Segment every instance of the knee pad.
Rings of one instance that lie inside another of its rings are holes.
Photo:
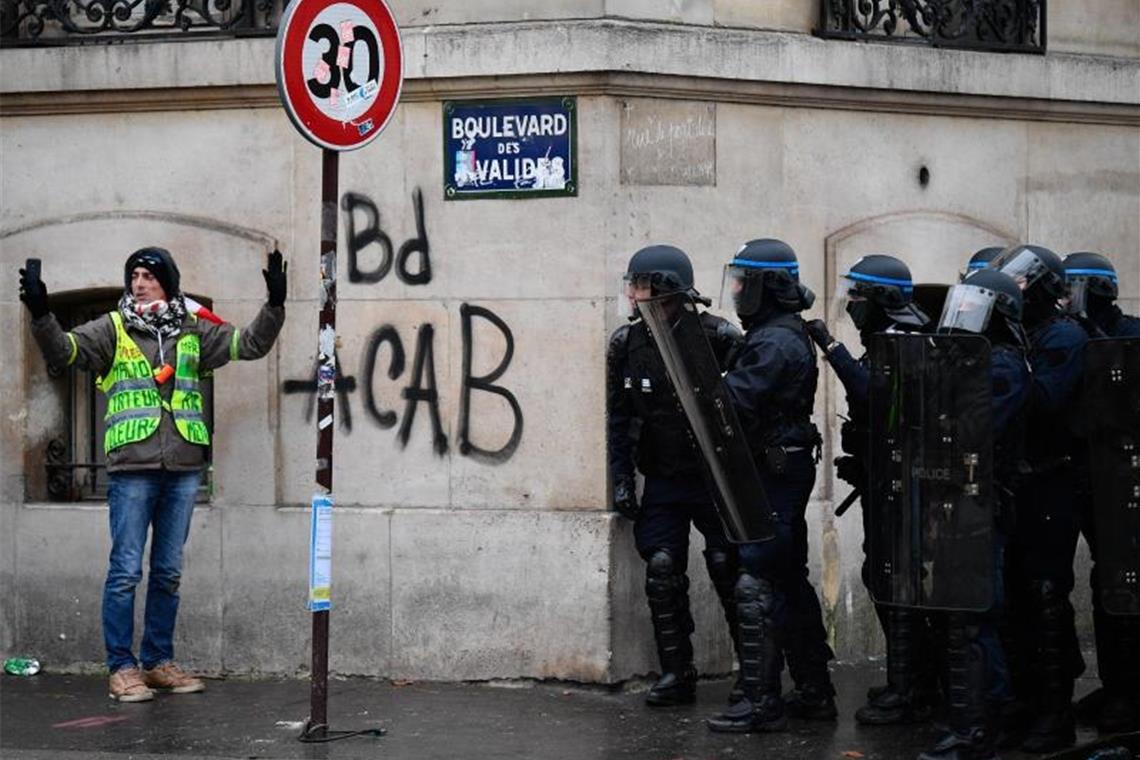
[[[671,552],[666,549],[655,549],[647,561],[647,578],[664,578],[672,576],[675,572],[675,563]]]
[[[1057,588],[1053,581],[1046,579],[1039,579],[1031,582],[1030,589],[1030,595],[1034,605],[1043,620],[1048,622],[1059,621],[1071,615],[1071,608],[1067,597],[1059,593]]]
[[[665,600],[677,595],[687,594],[688,588],[688,579],[682,568],[678,567],[671,552],[666,549],[656,549],[648,559],[646,571],[646,592],[651,600]]]
[[[735,597],[738,604],[755,605],[762,614],[767,616],[772,613],[774,606],[774,588],[771,581],[745,573],[740,573],[735,586]]]

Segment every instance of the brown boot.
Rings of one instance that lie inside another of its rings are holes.
[[[200,692],[205,690],[205,685],[202,680],[186,673],[170,660],[143,672],[146,686],[156,690],[168,691],[176,694]]]
[[[128,667],[119,670],[111,674],[109,682],[109,695],[111,699],[121,702],[137,702],[148,701],[154,699],[154,693],[146,684],[138,667]]]

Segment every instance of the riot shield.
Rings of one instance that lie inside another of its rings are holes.
[[[649,329],[703,459],[705,471],[718,512],[730,541],[747,542],[767,540],[773,536],[772,515],[752,453],[747,443],[714,354],[702,327],[696,305],[687,294],[672,294],[638,302],[638,308]]]
[[[1093,502],[1093,533],[1096,546],[1096,569],[1104,610],[1115,615],[1140,615],[1140,447],[1140,338],[1106,338],[1093,340],[1086,344],[1083,415],[1088,438]]]
[[[911,608],[952,611],[983,611],[992,607],[995,581],[993,534],[996,495],[993,480],[992,401],[989,342],[977,335],[881,334],[874,336],[871,347],[870,426],[871,435],[865,508],[869,509],[867,542],[871,572],[870,591],[877,602]]]

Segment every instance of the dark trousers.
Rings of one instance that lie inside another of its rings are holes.
[[[1059,465],[1047,471],[1035,473],[1018,489],[1016,526],[1006,550],[1006,630],[1014,690],[1019,698],[1031,700],[1041,691],[1043,667],[1069,683],[1084,670],[1069,597],[1074,585],[1073,561],[1080,527],[1073,468]]]
[[[703,480],[699,477],[676,479],[648,477],[642,499],[643,511],[634,524],[635,545],[639,554],[647,562],[657,548],[669,551],[679,572],[686,572],[689,546],[690,525],[695,526],[705,539],[706,549],[717,548],[733,550]]]
[[[785,474],[777,476],[762,470],[761,479],[771,508],[775,516],[775,537],[768,541],[742,544],[739,548],[741,569],[756,577],[768,579],[774,586],[774,620],[781,628],[789,670],[797,686],[831,687],[825,664],[834,657],[827,643],[820,604],[814,588],[809,580],[807,527],[805,513],[816,476],[815,465],[810,451],[789,453]]]

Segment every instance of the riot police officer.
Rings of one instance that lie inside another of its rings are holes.
[[[953,612],[947,615],[947,676],[949,696],[948,731],[933,747],[919,756],[921,760],[983,760],[996,757],[996,722],[1002,708],[1012,700],[1006,661],[996,625],[1004,604],[1003,553],[1011,511],[1010,495],[1016,480],[1024,433],[1024,414],[1030,394],[1030,373],[1025,354],[1025,337],[1021,324],[1023,301],[1021,290],[1012,278],[993,269],[981,269],[971,273],[949,291],[937,332],[984,335],[990,343],[989,368],[992,412],[994,508],[992,572],[987,574],[993,584],[992,605],[987,612]]]
[[[730,632],[735,631],[736,610],[733,593],[737,570],[736,550],[726,537],[703,477],[701,461],[649,330],[637,311],[636,301],[669,293],[687,293],[697,298],[690,259],[682,250],[669,245],[652,245],[634,253],[623,277],[619,308],[631,321],[615,330],[609,344],[607,373],[609,466],[615,510],[634,522],[636,549],[646,564],[645,586],[661,668],[661,677],[649,691],[645,702],[653,707],[691,703],[695,698],[696,673],[690,636],[694,626],[689,607],[687,569],[690,522],[704,535],[706,568],[724,608]],[[742,334],[732,323],[706,312],[699,315],[707,337],[722,367]],[[635,467],[645,476],[644,493],[639,503],[635,486]]]
[[[1140,337],[1140,317],[1124,314],[1116,302],[1118,295],[1118,279],[1116,271],[1111,262],[1103,255],[1091,252],[1078,252],[1067,255],[1063,260],[1069,292],[1068,310],[1070,314],[1079,315],[1083,324],[1093,337]]]
[[[1077,718],[1095,724],[1101,733],[1118,733],[1140,729],[1140,622],[1136,615],[1109,614],[1104,608],[1098,572],[1101,552],[1097,537],[1097,525],[1090,460],[1082,455],[1076,462],[1080,471],[1078,493],[1081,506],[1082,531],[1090,548],[1093,562],[1090,578],[1098,669],[1102,687],[1077,703]],[[1063,260],[1069,291],[1068,310],[1094,338],[1134,338],[1140,335],[1140,318],[1124,314],[1116,303],[1118,292],[1118,277],[1112,264],[1105,256],[1090,252],[1071,253]],[[1110,530],[1121,530],[1124,525],[1113,525]],[[1116,452],[1102,452],[1110,457]]]
[[[822,319],[806,323],[810,334],[842,382],[847,396],[849,418],[841,425],[841,444],[844,455],[836,459],[836,475],[860,493],[866,486],[866,460],[869,441],[868,415],[870,371],[870,360],[866,353],[872,335],[879,332],[919,332],[929,323],[929,318],[913,301],[914,286],[909,268],[893,255],[872,254],[861,258],[840,278],[835,299],[837,313],[846,311],[858,329],[864,352],[859,359],[854,359],[846,346],[833,339]],[[889,724],[907,722],[927,717],[930,705],[937,693],[937,679],[934,654],[930,645],[931,620],[913,610],[876,604],[875,609],[887,642],[887,686],[870,690],[867,704],[856,712],[856,719],[863,724]],[[864,584],[869,587],[868,564],[865,558],[862,570]],[[870,511],[863,509],[864,536],[869,535],[867,520]],[[922,683],[918,683],[916,669],[924,665]]]
[[[793,250],[780,240],[763,239],[747,242],[725,268],[721,306],[732,305],[746,331],[744,345],[732,360],[724,381],[759,469],[761,482],[774,515],[775,537],[764,542],[740,544],[740,569],[735,588],[743,699],[707,722],[711,731],[759,732],[784,730],[787,713],[781,693],[782,648],[786,649],[799,696],[797,713],[822,718],[835,717],[834,693],[826,663],[833,657],[826,640],[818,598],[808,578],[806,506],[815,481],[815,455],[822,440],[811,419],[818,376],[815,348],[799,313],[811,306],[815,296],[799,282],[799,266]]]
[[[1025,459],[1029,473],[1016,488],[1017,524],[1007,554],[1010,636],[1007,642],[1017,697],[1027,703],[1032,719],[1021,749],[1031,752],[1051,752],[1076,741],[1071,703],[1074,681],[1084,668],[1075,632],[1074,611],[1069,599],[1074,583],[1073,565],[1078,529],[1073,458],[1078,445],[1065,423],[1076,404],[1088,336],[1076,321],[1063,313],[1058,303],[1067,293],[1065,269],[1059,256],[1037,245],[1017,245],[1006,250],[992,261],[990,266],[1014,278],[1024,296],[1023,324],[1029,338],[1028,356],[1033,378],[1026,418]]]

